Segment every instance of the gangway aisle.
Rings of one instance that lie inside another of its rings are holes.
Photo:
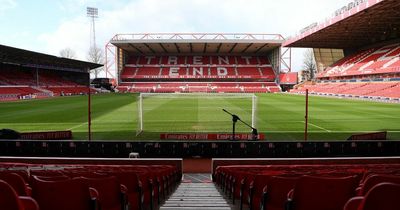
[[[172,209],[181,210],[229,210],[234,209],[233,206],[223,196],[217,189],[215,185],[211,181],[210,174],[184,174],[183,181],[172,195],[168,198],[162,206],[161,204],[160,210],[174,210]]]

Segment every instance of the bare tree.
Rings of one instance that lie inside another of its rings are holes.
[[[65,48],[61,50],[60,51],[59,53],[60,57],[72,59],[76,59],[76,55],[75,51],[74,51],[70,48]]]
[[[316,70],[316,63],[314,57],[313,49],[308,49],[304,52],[303,57],[304,55],[303,62],[303,71],[304,69],[307,73],[308,71],[309,78],[307,79],[311,80],[315,78]]]
[[[104,58],[102,50],[96,46],[94,46],[89,49],[87,60],[91,62],[100,64],[104,64],[103,63]],[[103,67],[98,67],[100,68],[93,69],[92,71],[94,74],[95,78],[97,78],[99,74],[99,73],[103,71]]]

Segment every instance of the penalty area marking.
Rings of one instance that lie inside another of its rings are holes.
[[[88,123],[86,122],[82,122],[84,123],[81,123],[72,127],[71,127],[66,130],[72,130],[80,127]],[[93,122],[93,121],[92,120],[92,122]]]
[[[310,125],[320,129],[328,132],[333,132],[320,126],[316,125],[312,123],[307,123]],[[305,121],[302,121],[302,123],[305,123]]]

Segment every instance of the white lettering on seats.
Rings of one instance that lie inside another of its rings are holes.
[[[178,70],[179,72],[179,67],[170,67],[169,72],[169,76],[172,77],[178,77],[179,75]]]
[[[203,64],[202,60],[202,56],[193,56],[193,64],[196,65],[202,65]]]
[[[218,56],[218,64],[221,65],[224,63],[225,64],[230,64],[229,61],[229,60],[228,56]]]
[[[203,76],[203,67],[199,67],[199,68],[194,67],[193,70],[193,76],[194,76],[198,75]]]
[[[147,59],[147,63],[145,64],[149,64],[147,65],[151,64],[151,61],[156,57],[154,56],[146,56],[145,59]]]
[[[246,61],[246,65],[247,63],[249,66],[250,62],[250,59],[253,57],[249,56],[242,56],[240,57]]]
[[[218,66],[217,71],[218,76],[226,76],[227,74],[228,73],[226,68],[224,67],[219,67]]]
[[[169,56],[168,59],[168,63],[166,64],[173,65],[178,65],[178,57],[176,56]]]

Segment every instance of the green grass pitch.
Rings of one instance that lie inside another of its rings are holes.
[[[232,128],[230,116],[223,112],[222,107],[240,116],[242,120],[251,123],[251,99],[206,99],[202,98],[169,100],[163,99],[145,99],[144,106],[144,132],[138,136],[135,135],[138,128],[137,115],[137,94],[105,94],[92,96],[92,134],[94,140],[157,140],[160,133],[173,132],[219,132],[230,133]],[[388,139],[400,140],[400,104],[394,104],[365,101],[318,97],[309,96],[309,140],[344,140],[352,134],[388,130]],[[72,130],[74,139],[87,139],[87,96],[72,96],[38,100],[11,102],[0,102],[0,128],[10,128],[21,132],[36,131]],[[267,140],[303,140],[304,133],[305,100],[304,96],[280,94],[257,94],[258,99],[257,110],[257,127],[260,133],[264,133]],[[251,132],[238,121],[237,126],[237,132]]]

